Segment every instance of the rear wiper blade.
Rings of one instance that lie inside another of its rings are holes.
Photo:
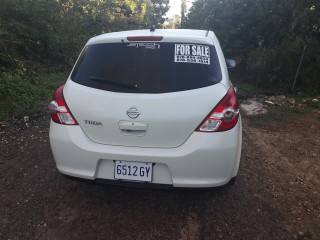
[[[89,77],[89,79],[93,81],[97,81],[103,83],[112,85],[117,86],[118,86],[129,89],[137,90],[141,87],[139,85],[135,84],[134,85],[123,83],[113,80],[104,78],[94,77]]]

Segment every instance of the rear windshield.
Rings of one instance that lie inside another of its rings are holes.
[[[182,91],[206,87],[217,83],[221,81],[221,71],[215,47],[211,45],[188,44],[182,43],[168,43],[150,42],[146,43],[140,42],[108,43],[90,45],[85,48],[76,65],[74,70],[71,75],[71,79],[75,82],[90,87],[115,92],[138,93],[164,93]]]

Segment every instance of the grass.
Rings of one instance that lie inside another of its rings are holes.
[[[320,101],[320,89],[314,89],[312,90],[306,90],[303,92],[296,93],[288,92],[286,93],[282,92],[281,95],[285,95],[287,97],[294,98],[298,103],[302,103],[303,98],[304,100],[303,107],[288,107],[269,107],[267,113],[265,114],[255,116],[251,116],[248,118],[251,124],[257,127],[265,127],[271,125],[269,124],[280,122],[290,118],[295,115],[301,115],[307,112],[309,112],[315,109],[320,109],[320,102],[313,101],[312,99],[317,99]],[[269,96],[272,95],[278,95],[276,92],[269,89],[257,87],[255,85],[251,84],[238,80],[233,81],[233,85],[237,88],[237,94],[240,99],[244,99],[253,97],[261,94]],[[236,77],[232,79],[237,79]]]
[[[297,101],[302,102],[303,99],[305,101],[305,105],[310,109],[319,109],[320,111],[320,92],[317,88],[316,90],[312,90],[310,91],[297,94],[295,93],[294,95],[293,93],[286,95],[289,97],[295,98]],[[317,99],[319,101],[313,101],[313,99]]]
[[[245,99],[260,95],[265,95],[269,96],[274,95],[285,95],[286,97],[293,98],[299,103],[303,103],[303,107],[298,107],[286,108],[284,107],[280,108],[276,107],[272,108],[272,107],[268,108],[268,113],[262,115],[254,116],[250,117],[250,123],[261,126],[269,124],[272,122],[280,121],[285,118],[289,118],[293,114],[302,114],[310,111],[314,109],[319,109],[320,111],[320,89],[306,89],[302,92],[286,92],[280,89],[276,90],[258,87],[254,85],[240,80],[237,77],[233,76],[232,79],[237,79],[232,81],[234,86],[237,88],[237,94],[240,99]],[[318,99],[319,101],[313,101],[313,99]],[[301,101],[304,100],[304,102]]]
[[[303,114],[310,111],[310,108],[299,108],[295,107],[289,108],[282,108],[272,107],[268,108],[268,112],[265,114],[258,115],[256,116],[252,116],[248,117],[249,123],[255,127],[265,127],[269,126],[273,124],[277,124],[279,122],[283,122],[287,120],[290,121],[290,119],[294,116]]]
[[[0,73],[0,118],[13,117],[28,116],[32,116],[42,107],[45,102],[49,102],[55,90],[62,84],[66,81],[68,74],[67,72],[49,73],[39,72],[31,76],[25,76],[17,74]]]
[[[320,98],[320,88],[301,88],[292,92],[290,88],[280,87],[269,85],[271,86],[259,87],[252,83],[248,83],[243,77],[233,72],[230,72],[230,77],[234,85],[237,89],[238,94],[242,97],[247,98],[252,97],[256,95],[263,94],[268,96],[275,95],[284,95],[291,98],[295,98],[297,100],[307,99],[307,105],[310,105],[312,107],[320,107],[317,103],[310,101],[314,98]]]
[[[238,96],[241,98],[249,98],[259,94],[264,94],[269,92],[271,92],[266,89],[254,86],[255,85],[247,83],[237,80],[239,81],[232,80],[234,87],[236,87]]]

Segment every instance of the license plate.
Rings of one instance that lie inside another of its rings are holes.
[[[137,181],[150,182],[152,181],[153,165],[152,163],[133,162],[121,161],[115,161],[115,165],[114,172],[115,179],[128,180]]]

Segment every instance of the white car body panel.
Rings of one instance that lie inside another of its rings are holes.
[[[111,145],[169,148],[179,146],[189,137],[208,114],[224,96],[227,90],[222,84],[216,84],[209,87],[187,91],[158,94],[144,94],[118,93],[85,87],[71,81],[64,87],[64,97],[75,118],[83,130],[92,141],[99,143]],[[146,124],[145,133],[141,135],[139,131],[128,134],[123,134],[122,129],[129,129],[130,126],[122,128],[120,123],[125,121],[135,124],[133,130],[137,130],[136,125],[140,123]],[[130,119],[125,112],[132,107],[137,107],[141,113],[137,119]],[[94,120],[102,123],[102,125],[96,125],[84,124],[88,120]]]
[[[214,187],[226,184],[231,178],[236,176],[238,171],[241,151],[241,118],[233,129],[225,132],[211,133],[204,133],[194,132],[183,145],[176,148],[163,149],[157,148],[124,147],[120,146],[113,146],[94,143],[86,136],[79,126],[67,126],[58,124],[51,121],[50,130],[50,141],[57,167],[60,172],[71,176],[93,180],[98,178],[114,180],[114,171],[113,160],[119,160],[155,163],[154,170],[153,183],[158,184],[168,184],[177,187]]]

